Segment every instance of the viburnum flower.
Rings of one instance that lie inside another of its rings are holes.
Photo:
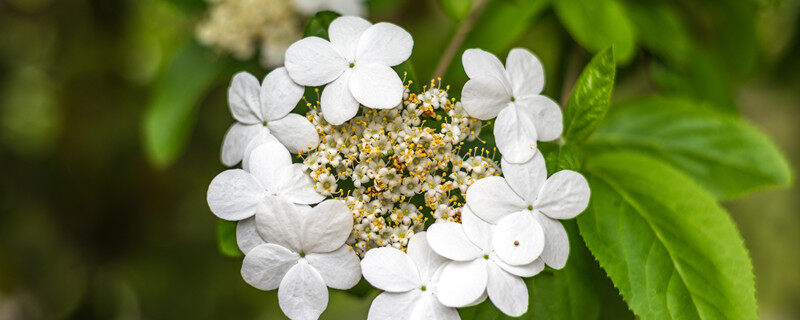
[[[438,281],[441,276],[441,268],[447,260],[433,252],[428,242],[424,231],[413,236],[410,240],[406,252],[390,247],[378,248],[368,251],[361,263],[362,272],[365,279],[374,287],[385,291],[376,297],[372,302],[367,319],[373,320],[404,319],[460,319],[459,315],[455,308],[445,306],[439,301]]]
[[[222,172],[212,180],[207,193],[207,201],[212,212],[220,218],[231,221],[238,221],[252,217],[264,204],[268,197],[279,197],[289,202],[297,204],[313,204],[321,201],[325,198],[314,190],[313,181],[303,169],[301,164],[292,164],[291,157],[287,149],[277,142],[273,141],[255,147],[251,153],[248,168],[249,172],[242,169],[230,169]]]
[[[544,86],[544,72],[541,63],[529,50],[516,48],[509,51],[505,68],[495,55],[479,49],[467,49],[462,56],[463,67],[470,79],[464,86],[462,92],[462,102],[464,108],[470,116],[483,120],[487,120],[497,117],[494,127],[495,142],[499,151],[508,162],[521,163],[531,159],[536,152],[536,141],[550,141],[560,137],[562,130],[562,115],[558,105],[549,98],[540,94]]]
[[[269,196],[266,202],[267,210],[260,210],[256,217],[256,228],[266,242],[257,246],[248,252],[243,261],[241,272],[243,279],[249,284],[261,290],[271,290],[278,289],[278,300],[282,311],[291,319],[317,319],[327,306],[328,300],[327,287],[344,290],[349,289],[356,285],[361,277],[359,258],[351,248],[345,244],[353,225],[352,217],[346,205],[341,200],[326,200],[314,207],[298,206],[277,197]]]
[[[564,170],[555,173],[548,178],[544,158],[538,151],[530,161],[520,164],[514,164],[501,159],[502,177],[489,177],[481,179],[470,186],[466,194],[467,204],[479,218],[493,224],[499,224],[508,216],[528,214],[536,218],[544,231],[545,245],[541,257],[544,263],[555,269],[563,269],[569,254],[569,243],[566,231],[557,219],[570,219],[578,215],[587,207],[590,197],[590,191],[588,183],[582,175],[574,171]]]
[[[329,123],[339,125],[355,116],[360,104],[370,108],[385,109],[396,107],[403,97],[404,85],[399,76],[391,67],[400,64],[410,57],[413,46],[413,40],[408,32],[394,24],[382,22],[374,25],[362,18],[351,16],[345,16],[334,19],[328,30],[330,41],[317,37],[307,37],[291,45],[286,52],[285,64],[291,78],[300,85],[311,86],[328,85],[322,90],[321,101],[322,114]]]
[[[469,304],[485,294],[499,310],[510,316],[520,316],[528,310],[528,294],[526,286],[521,277],[530,277],[540,272],[545,267],[541,260],[537,259],[543,250],[545,238],[542,228],[529,214],[520,212],[506,216],[495,225],[491,225],[474,215],[466,205],[461,212],[462,223],[442,222],[431,225],[428,230],[428,237],[431,246],[436,253],[453,261],[444,265],[439,283],[438,291],[441,302],[447,306],[460,307]]]
[[[262,84],[251,74],[244,72],[237,73],[234,77],[228,91],[228,95],[230,110],[237,122],[231,126],[225,136],[221,152],[222,161],[225,165],[232,166],[241,161],[246,148],[252,138],[262,133],[269,133],[284,145],[290,152],[295,153],[315,147],[319,142],[319,137],[313,126],[305,117],[291,112],[303,96],[303,87],[296,84],[289,78],[285,68],[278,68],[267,74]]]

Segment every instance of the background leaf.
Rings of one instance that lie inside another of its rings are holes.
[[[608,109],[614,84],[615,74],[615,57],[612,49],[608,48],[595,56],[583,70],[570,94],[564,114],[564,130],[562,136],[568,143],[580,144],[588,138],[597,127],[605,115]]]
[[[339,13],[331,11],[320,11],[315,14],[307,23],[304,29],[303,37],[309,37],[314,36],[319,37],[324,39],[328,39],[328,33],[327,31],[329,26],[332,21],[341,16]]]
[[[473,0],[437,0],[439,6],[446,15],[455,21],[459,21],[463,19],[468,15],[473,3]]]
[[[220,219],[216,219],[218,220],[216,231],[217,235],[217,243],[219,251],[225,256],[236,258],[243,257],[244,255],[239,248],[236,238],[236,230],[237,222],[233,221],[228,221]]]
[[[643,319],[753,319],[757,317],[752,266],[743,242],[732,220],[710,195],[687,177],[667,164],[644,155],[620,152],[612,152],[587,160],[586,168],[593,196],[588,210],[577,218],[581,233],[587,245],[635,313]]]
[[[635,51],[635,39],[633,27],[623,7],[616,0],[560,0],[553,2],[555,11],[567,30],[580,45],[591,52],[598,52],[612,45],[614,46],[615,55],[621,63],[626,63],[632,58]]]
[[[692,41],[689,32],[675,9],[666,3],[658,1],[644,1],[628,0],[623,3],[635,28],[638,41],[647,49],[670,62],[679,65],[688,59],[692,45]]]
[[[721,114],[704,105],[685,98],[654,96],[633,101],[614,107],[590,141],[593,150],[635,150],[666,161],[690,176],[717,197],[729,198],[741,195],[751,191],[770,186],[786,186],[790,184],[791,174],[787,161],[769,139],[756,129],[737,117]]]

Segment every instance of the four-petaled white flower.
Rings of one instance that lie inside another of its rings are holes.
[[[317,37],[308,37],[296,42],[288,48],[285,57],[285,64],[289,74],[296,83],[307,86],[319,86],[327,84],[320,97],[321,111],[326,121],[335,125],[339,125],[355,116],[360,104],[370,108],[384,109],[396,107],[403,100],[404,84],[398,75],[391,67],[401,63],[410,57],[413,46],[413,40],[410,34],[400,27],[390,23],[381,22],[373,25],[362,18],[350,16],[336,18],[330,25],[328,31],[330,41]]]
[[[271,141],[256,147],[250,152],[248,164],[244,169],[230,169],[222,172],[212,180],[207,193],[207,201],[212,212],[220,218],[231,221],[238,221],[253,217],[258,210],[264,206],[267,198],[272,197],[279,197],[289,202],[297,204],[313,204],[322,201],[324,197],[315,191],[313,186],[314,182],[303,170],[302,163],[293,164],[289,153],[284,146],[276,141]]]
[[[349,289],[356,285],[362,276],[358,256],[345,242],[351,233],[353,225],[352,215],[344,202],[340,200],[327,200],[312,208],[293,204],[276,197],[268,197],[266,210],[260,210],[256,217],[257,230],[267,243],[259,245],[248,252],[244,258],[241,273],[244,280],[249,284],[261,290],[271,290],[278,289],[278,298],[281,309],[289,318],[297,320],[317,319],[327,306],[328,300],[328,291],[326,287],[344,290]]]
[[[299,12],[307,16],[312,16],[320,11],[327,10],[332,10],[345,15],[364,16],[367,10],[365,0],[293,0],[294,5]]]
[[[523,213],[531,215],[538,220],[545,234],[545,246],[541,256],[544,263],[555,269],[563,269],[569,254],[569,241],[565,229],[557,219],[569,219],[578,215],[587,207],[590,196],[590,190],[586,179],[579,173],[569,170],[563,170],[555,173],[548,178],[544,159],[538,151],[530,161],[520,164],[514,164],[501,159],[502,177],[489,177],[478,180],[468,188],[466,198],[467,204],[479,218],[494,224],[501,223],[506,217]]]
[[[440,302],[441,296],[438,283],[442,273],[442,266],[447,260],[433,252],[427,240],[425,232],[421,232],[411,237],[406,252],[390,247],[375,248],[368,251],[361,263],[362,272],[365,279],[374,287],[385,291],[376,297],[371,304],[367,319],[371,320],[430,319],[460,319],[459,315],[455,308],[445,306]]]
[[[261,85],[252,74],[244,72],[237,73],[234,77],[228,91],[229,106],[232,114],[236,121],[229,129],[225,136],[222,148],[221,158],[223,163],[228,166],[233,166],[243,159],[244,152],[251,139],[261,133],[269,133],[288,148],[290,152],[306,151],[318,145],[319,137],[314,127],[309,120],[298,114],[290,113],[303,96],[304,89],[289,78],[285,68],[278,68],[267,74]]]
[[[485,294],[499,310],[510,316],[520,316],[528,310],[528,295],[527,288],[521,277],[528,277],[538,274],[545,266],[539,258],[544,246],[544,234],[538,223],[528,213],[517,213],[518,217],[512,220],[513,215],[508,216],[493,226],[473,214],[467,205],[462,210],[462,223],[446,222],[432,224],[428,230],[428,237],[435,252],[453,261],[445,264],[439,284],[440,301],[449,306],[460,307],[473,301]]]
[[[530,159],[537,152],[536,141],[550,141],[560,137],[562,130],[562,115],[558,105],[549,98],[540,94],[544,86],[544,73],[542,65],[536,57],[526,49],[516,48],[509,51],[505,68],[495,55],[479,49],[469,49],[464,52],[462,59],[464,69],[469,78],[462,91],[462,105],[470,116],[483,120],[487,120],[497,117],[494,127],[494,135],[497,147],[505,160],[515,163],[521,163]]]

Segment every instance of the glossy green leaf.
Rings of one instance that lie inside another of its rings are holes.
[[[635,36],[632,25],[623,8],[616,0],[560,0],[553,2],[556,14],[574,39],[583,47],[592,52],[598,52],[612,45],[614,46],[615,55],[622,64],[632,59],[635,49]]]
[[[581,233],[588,247],[612,280],[636,315],[644,319],[755,319],[757,315],[752,265],[743,241],[730,217],[711,195],[685,175],[668,164],[645,155],[621,152],[609,152],[587,160],[585,168],[592,191],[592,198],[589,208],[577,218]]]
[[[303,36],[306,37],[316,36],[324,39],[328,39],[328,28],[331,22],[337,18],[341,16],[341,14],[331,11],[321,11],[316,13],[314,17],[311,18],[305,26]]]
[[[737,117],[721,114],[702,104],[684,98],[655,96],[636,100],[615,107],[608,115],[606,120],[593,136],[590,143],[592,150],[625,149],[648,154],[667,162],[682,171],[719,198],[731,198],[765,187],[790,185],[791,173],[786,159],[770,140],[755,128]]]
[[[454,20],[459,21],[465,18],[469,13],[473,3],[473,0],[437,0],[439,6],[445,14],[449,17]]]
[[[219,251],[224,255],[230,257],[243,257],[244,255],[239,248],[236,238],[236,230],[237,222],[234,221],[218,220],[216,231],[217,235],[217,242]]]
[[[625,7],[636,30],[637,38],[643,47],[674,64],[681,64],[688,59],[692,45],[692,39],[686,27],[676,11],[666,3],[649,1],[624,1]]]
[[[538,148],[545,158],[548,173],[551,174],[561,170],[567,170],[580,171],[583,163],[583,158],[584,156],[581,148],[571,144],[559,144],[555,142],[546,142],[538,144]]]
[[[612,49],[606,49],[595,56],[583,70],[570,94],[564,114],[564,130],[562,136],[569,144],[581,144],[590,136],[604,118],[609,106],[615,79],[615,57]]]
[[[143,118],[143,136],[145,152],[150,163],[155,166],[161,168],[171,165],[184,150],[194,126],[198,104],[205,93],[221,76],[226,67],[223,63],[208,60],[206,50],[194,41],[181,47],[168,63],[157,84]]]

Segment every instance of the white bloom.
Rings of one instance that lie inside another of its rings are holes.
[[[477,299],[485,292],[494,305],[505,314],[512,316],[518,316],[526,312],[528,305],[528,296],[526,287],[521,277],[530,277],[541,271],[544,265],[538,257],[544,245],[544,235],[542,229],[530,215],[522,213],[508,216],[496,225],[491,225],[475,216],[466,205],[462,210],[462,223],[446,222],[432,224],[428,230],[428,236],[431,246],[435,252],[453,261],[444,266],[439,285],[440,301],[447,306],[461,307]]]
[[[261,133],[269,133],[282,143],[293,153],[307,150],[316,146],[319,142],[319,137],[313,125],[305,117],[291,112],[303,96],[303,88],[294,83],[289,77],[285,68],[278,68],[268,74],[261,85],[253,75],[245,72],[241,72],[235,75],[229,88],[228,95],[230,110],[237,122],[230,127],[224,139],[221,156],[223,164],[233,166],[243,159],[244,152],[251,139]]]
[[[403,82],[391,67],[401,63],[409,58],[413,45],[413,40],[408,32],[393,24],[381,22],[374,25],[361,18],[350,16],[336,18],[330,25],[329,30],[330,41],[317,37],[307,37],[291,45],[286,53],[285,64],[290,76],[299,84],[307,86],[319,86],[327,84],[322,93],[320,102],[322,114],[329,123],[339,125],[354,117],[358,110],[359,103],[367,107],[383,109],[392,108],[400,104],[404,90]]]
[[[385,291],[376,297],[371,304],[367,319],[372,320],[429,319],[460,319],[459,315],[455,308],[448,307],[439,302],[438,280],[441,274],[441,267],[447,260],[432,251],[427,241],[425,231],[412,236],[407,248],[407,254],[397,249],[389,247],[376,248],[368,251],[361,263],[364,278],[374,287]]]
[[[273,290],[277,288],[279,304],[283,312],[291,319],[317,319],[327,306],[328,300],[327,287],[344,290],[352,288],[362,278],[358,256],[345,242],[351,233],[353,225],[352,215],[342,200],[327,200],[312,208],[303,208],[276,197],[268,197],[267,204],[268,210],[260,210],[256,217],[257,230],[267,243],[259,245],[248,252],[243,261],[241,272],[243,279],[249,284],[261,290]]]
[[[502,159],[501,164],[504,177],[488,177],[477,181],[468,188],[466,197],[467,203],[477,216],[491,223],[499,223],[509,215],[516,215],[522,212],[529,213],[538,220],[545,233],[545,247],[541,258],[550,268],[561,269],[565,265],[569,252],[569,244],[566,231],[557,219],[569,219],[575,217],[587,207],[590,196],[590,190],[586,179],[579,173],[568,170],[558,171],[548,178],[544,159],[538,151],[530,161],[520,164],[513,164]]]
[[[365,0],[293,0],[293,2],[298,11],[307,16],[312,16],[318,12],[318,11],[329,10],[335,11],[344,15],[364,16],[367,10]]]
[[[259,208],[263,207],[265,199],[269,196],[276,196],[296,204],[311,204],[320,202],[325,198],[313,189],[313,180],[302,170],[302,164],[292,164],[289,152],[279,143],[273,141],[257,146],[250,154],[249,163],[246,168],[249,172],[242,169],[230,169],[222,172],[212,180],[207,193],[207,201],[212,212],[220,218],[231,221],[243,220],[253,216]]]
[[[536,151],[536,141],[549,141],[558,138],[562,131],[562,115],[558,105],[548,97],[540,95],[544,85],[544,73],[542,65],[532,53],[525,49],[516,48],[509,51],[505,68],[495,55],[479,49],[470,49],[465,51],[462,57],[463,66],[470,79],[465,85],[462,91],[462,105],[470,116],[483,120],[495,118],[494,134],[498,149],[507,161],[519,164],[530,159]]]

